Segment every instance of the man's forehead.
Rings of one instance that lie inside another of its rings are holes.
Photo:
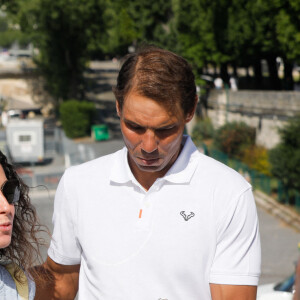
[[[124,99],[123,105],[122,109],[124,110],[124,108],[128,110],[142,109],[144,111],[150,110],[154,111],[158,114],[164,113],[166,112],[170,115],[176,114],[177,115],[181,115],[183,112],[183,110],[179,102],[180,101],[175,101],[170,107],[170,102],[167,102],[160,99],[157,99],[149,97],[142,95],[137,89],[133,89],[129,92],[128,92]]]
[[[176,113],[166,107],[160,103],[149,98],[136,94],[132,94],[125,99],[121,114],[120,115],[123,121],[133,124],[136,124],[145,127],[151,127],[155,128],[167,126],[176,123],[183,117],[183,113],[179,111]]]

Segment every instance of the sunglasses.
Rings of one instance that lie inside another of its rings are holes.
[[[10,179],[12,180],[7,180],[1,185],[0,189],[2,193],[6,199],[9,204],[14,204],[18,202],[20,197],[20,191],[19,184],[18,180],[14,179]]]

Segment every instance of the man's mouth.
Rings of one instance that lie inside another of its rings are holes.
[[[150,166],[158,163],[160,158],[143,158],[139,157],[139,159],[144,165],[148,165]]]

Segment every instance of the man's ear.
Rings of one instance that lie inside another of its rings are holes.
[[[198,101],[198,97],[199,96],[195,95],[195,101],[193,109],[186,115],[185,122],[187,123],[191,121],[195,113]]]
[[[116,99],[116,108],[117,114],[120,118],[120,108],[119,103]]]

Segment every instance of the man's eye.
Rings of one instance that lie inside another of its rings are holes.
[[[134,131],[139,131],[143,130],[143,127],[138,126],[130,124],[127,124],[127,127]]]
[[[167,132],[171,131],[176,127],[169,127],[165,128],[157,129],[157,132],[163,132],[161,133],[166,132]]]

